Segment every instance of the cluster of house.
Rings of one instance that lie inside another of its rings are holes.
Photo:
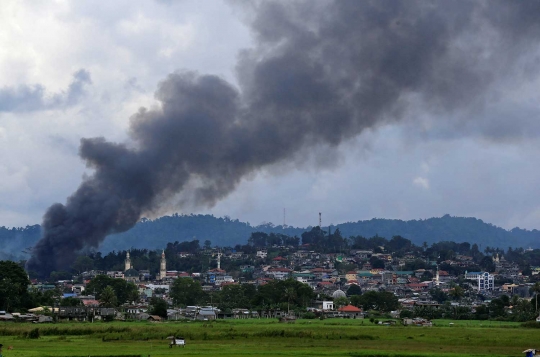
[[[311,287],[320,299],[313,302],[311,309],[325,313],[329,316],[363,317],[362,311],[352,305],[335,309],[332,300],[345,295],[344,291],[356,284],[363,291],[388,291],[394,293],[405,308],[420,305],[435,304],[428,292],[435,287],[448,292],[452,282],[460,278],[440,269],[436,262],[425,262],[429,269],[402,270],[406,263],[420,259],[417,255],[409,254],[397,258],[388,253],[375,253],[370,250],[352,250],[345,254],[326,254],[306,249],[292,249],[292,247],[281,247],[282,252],[290,249],[289,253],[269,259],[267,250],[262,249],[257,251],[249,265],[240,265],[232,275],[221,269],[221,258],[232,261],[246,258],[244,254],[231,250],[215,250],[211,252],[217,259],[217,267],[204,272],[192,273],[167,270],[166,253],[162,252],[159,274],[153,278],[148,271],[134,271],[128,251],[126,257],[124,271],[99,272],[95,271],[83,273],[84,283],[74,284],[69,281],[62,282],[66,297],[70,296],[80,298],[86,308],[85,312],[70,310],[68,315],[86,318],[103,315],[101,311],[95,312],[100,303],[91,295],[86,295],[85,286],[96,274],[103,274],[133,282],[138,286],[142,304],[127,306],[125,316],[132,318],[158,318],[148,316],[145,302],[154,295],[168,300],[169,285],[177,278],[188,277],[199,280],[205,291],[219,290],[230,284],[245,283],[263,285],[274,279],[281,280],[292,278]],[[522,297],[529,297],[529,285],[516,264],[504,260],[497,255],[492,258],[496,268],[495,273],[483,272],[467,272],[462,277],[469,281],[473,289],[490,297],[495,297],[501,294],[516,294]],[[261,317],[279,317],[280,311],[254,313],[250,311],[239,309],[226,314],[214,308],[191,307],[184,309],[170,309],[169,314],[171,319],[190,318],[199,319]],[[475,266],[471,256],[457,255],[453,260],[445,261],[446,265],[466,268]],[[358,267],[358,270],[340,271],[336,268],[337,263],[348,263]],[[384,268],[373,268],[369,262],[372,256],[384,262]],[[511,279],[514,283],[495,286],[495,276]],[[179,253],[179,258],[188,257],[191,253]],[[251,278],[239,281],[241,276],[248,276]],[[54,288],[54,285],[44,286],[40,289]],[[533,268],[533,272],[540,272],[540,268]]]

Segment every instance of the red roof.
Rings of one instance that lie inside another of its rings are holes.
[[[322,281],[324,282],[319,282],[318,285],[334,285],[334,284],[330,282],[326,282]]]
[[[363,311],[359,308],[355,306],[351,305],[346,305],[348,306],[344,306],[338,309],[338,311],[343,312],[350,312],[352,313],[361,312]]]
[[[83,304],[86,306],[97,306],[99,305],[99,301],[95,300],[82,300]]]
[[[223,286],[232,285],[238,285],[238,283],[234,282],[225,282],[221,284],[222,288]]]
[[[272,260],[276,261],[280,261],[287,260],[287,259],[280,256],[277,257]]]

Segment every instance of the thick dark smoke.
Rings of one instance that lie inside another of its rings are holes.
[[[320,145],[336,146],[366,129],[402,119],[413,106],[437,115],[482,106],[488,93],[507,76],[529,76],[524,71],[535,53],[540,35],[540,1],[376,1],[338,0],[334,2],[260,2],[247,12],[257,46],[241,53],[237,68],[239,89],[216,76],[184,72],[170,74],[159,86],[155,97],[161,104],[160,109],[142,109],[132,117],[129,144],[115,144],[99,138],[81,140],[80,155],[94,171],[64,205],[56,204],[50,207],[44,217],[44,236],[34,249],[27,269],[45,274],[68,267],[76,252],[88,246],[97,247],[108,234],[129,230],[143,214],[157,210],[162,202],[181,199],[184,204],[210,206],[231,193],[245,176],[265,166],[288,160],[306,147]]]

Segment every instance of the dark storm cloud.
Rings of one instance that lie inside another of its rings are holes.
[[[85,87],[91,83],[90,73],[82,69],[73,74],[73,79],[68,88],[67,91],[55,94],[48,98],[45,89],[42,85],[37,84],[33,86],[20,86],[15,88],[5,87],[0,89],[0,112],[23,112],[63,108],[71,106],[78,103],[84,93]]]
[[[505,78],[502,69],[521,72],[516,64],[526,61],[540,38],[537,21],[530,13],[539,10],[533,2],[509,2],[347,1],[331,2],[261,2],[256,5],[250,23],[257,42],[256,48],[241,52],[238,64],[239,90],[218,77],[185,72],[172,74],[160,84],[155,97],[161,104],[160,109],[142,109],[132,117],[129,145],[110,143],[101,138],[81,140],[80,155],[94,171],[68,200],[66,205],[54,204],[44,216],[44,237],[35,247],[27,268],[45,273],[68,266],[77,251],[88,246],[96,247],[109,234],[130,229],[144,213],[157,210],[162,203],[179,194],[190,204],[211,206],[231,192],[245,176],[265,166],[288,160],[304,149],[322,144],[335,146],[369,128],[400,119],[413,104],[432,112],[447,113],[482,105],[486,94]]]

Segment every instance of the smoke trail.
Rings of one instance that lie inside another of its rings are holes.
[[[338,0],[334,2],[261,2],[252,8],[250,25],[257,42],[257,47],[242,52],[237,68],[240,89],[217,77],[187,72],[172,73],[159,86],[156,96],[162,107],[152,110],[142,109],[131,118],[130,145],[111,143],[102,138],[82,139],[79,156],[95,171],[64,204],[50,206],[44,217],[44,236],[35,247],[27,268],[45,275],[68,266],[78,250],[88,246],[97,247],[108,234],[125,231],[133,226],[144,213],[158,209],[160,204],[177,193],[188,196],[190,204],[210,206],[233,191],[243,177],[267,165],[287,160],[306,147],[322,144],[335,146],[369,128],[403,118],[411,104],[436,113],[446,113],[482,104],[485,95],[499,83],[506,73],[526,76],[516,64],[528,61],[540,36],[537,16],[540,12],[540,2],[532,1],[446,2],[415,2]]]

